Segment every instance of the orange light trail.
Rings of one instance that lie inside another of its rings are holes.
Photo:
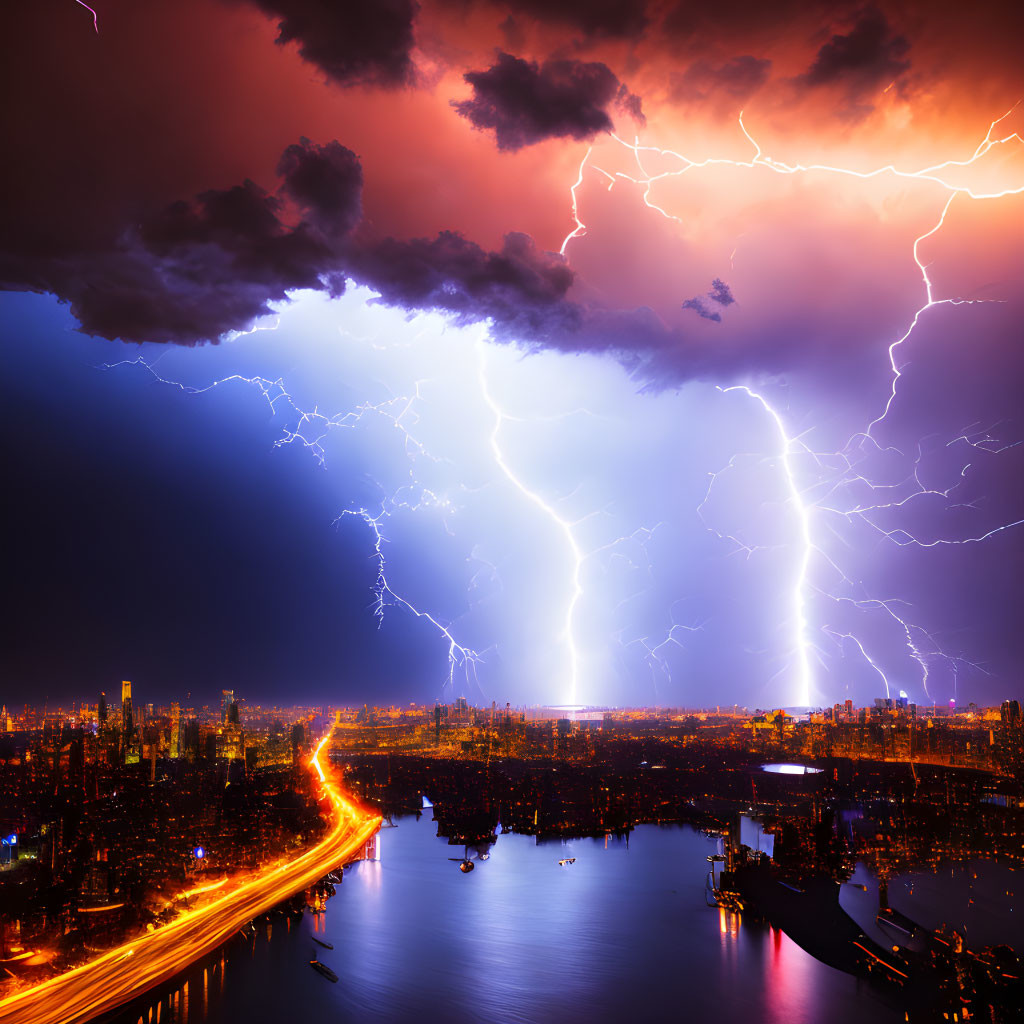
[[[194,896],[216,890],[222,887],[230,880],[229,877],[225,877],[214,883],[200,886],[173,896],[169,902],[172,903],[182,899],[188,899]]]
[[[852,945],[856,946],[886,968],[894,973],[899,975],[904,978],[908,978],[908,975],[893,966],[878,956],[859,942],[854,941]]]
[[[190,964],[223,944],[244,924],[322,878],[326,873],[350,859],[381,825],[381,816],[357,806],[329,779],[318,759],[331,733],[327,733],[310,760],[331,806],[331,829],[319,843],[296,858],[244,877],[237,885],[208,905],[182,914],[174,922],[109,951],[89,963],[0,1001],[0,1024],[79,1024],[113,1009],[172,978]]]

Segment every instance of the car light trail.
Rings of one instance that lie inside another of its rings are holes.
[[[319,880],[332,869],[350,859],[381,825],[381,815],[363,809],[348,798],[322,768],[319,758],[329,738],[330,732],[320,742],[310,761],[330,805],[331,829],[315,846],[293,859],[243,877],[231,890],[205,906],[182,914],[174,922],[105,953],[89,963],[0,1001],[0,1024],[79,1024],[109,1011],[174,977],[192,962],[213,951],[250,920]]]

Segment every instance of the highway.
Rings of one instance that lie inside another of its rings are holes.
[[[194,961],[214,950],[252,919],[314,883],[353,856],[381,825],[380,815],[362,809],[348,799],[322,769],[319,758],[330,734],[321,741],[310,760],[333,810],[330,831],[319,843],[295,858],[226,883],[231,887],[210,904],[186,912],[173,922],[99,956],[95,960],[0,1001],[0,1024],[79,1024],[111,1010],[170,979]]]

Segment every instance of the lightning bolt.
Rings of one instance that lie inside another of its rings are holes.
[[[583,183],[584,169],[591,154],[593,147],[589,147],[580,164],[577,179],[570,189],[572,213],[575,225],[572,231],[565,237],[559,251],[564,257],[567,246],[572,239],[586,235],[586,226],[579,218],[577,190]]]
[[[745,385],[735,385],[719,389],[722,393],[741,392],[760,405],[770,418],[779,441],[778,457],[791,506],[797,522],[800,544],[800,551],[792,594],[792,607],[793,649],[795,653],[797,684],[795,704],[810,705],[814,684],[807,633],[806,592],[809,569],[815,548],[812,537],[810,508],[805,502],[795,474],[792,459],[796,442],[789,437],[782,417],[760,393]],[[801,445],[801,450],[806,451],[806,447]]]
[[[196,386],[162,375],[156,362],[140,357],[101,365],[104,370],[131,369],[143,372],[155,382],[197,396],[239,385],[251,387],[267,405],[272,417],[283,420],[275,446],[299,445],[311,454],[320,468],[327,465],[327,438],[336,429],[354,430],[373,416],[383,417],[399,433],[408,467],[407,482],[392,492],[378,484],[382,497],[379,505],[356,505],[342,510],[333,521],[336,526],[349,517],[365,525],[371,537],[371,556],[375,564],[372,613],[380,628],[388,607],[400,607],[415,618],[428,622],[447,647],[447,672],[443,685],[454,689],[455,679],[464,679],[467,686],[483,694],[478,668],[494,645],[481,652],[458,637],[455,624],[424,608],[393,585],[387,553],[389,519],[397,512],[415,513],[427,508],[440,511],[448,530],[447,516],[457,510],[450,499],[418,483],[416,468],[418,461],[448,462],[429,451],[416,430],[428,381],[418,380],[410,392],[375,403],[364,402],[345,412],[331,413],[302,405],[281,377],[233,374]],[[479,393],[490,418],[490,430],[485,434],[490,454],[502,477],[553,525],[566,554],[567,576],[558,637],[566,652],[566,674],[562,690],[566,704],[577,705],[580,697],[580,651],[576,621],[583,592],[583,568],[588,559],[624,559],[631,568],[652,571],[646,544],[661,525],[642,527],[584,551],[575,531],[589,519],[610,512],[603,507],[572,520],[559,510],[571,494],[554,503],[528,484],[524,475],[510,464],[500,442],[505,425],[521,420],[501,407],[488,379],[487,342],[483,337],[477,343]],[[660,655],[667,645],[682,646],[680,636],[692,627],[673,622],[665,639],[657,644],[643,637],[651,670],[659,660],[666,678],[670,678],[669,666]],[[474,594],[493,594],[493,587],[480,588],[484,577],[501,584],[497,568],[472,551],[470,561],[479,564],[469,583],[470,607],[474,606]],[[530,416],[529,423],[560,421],[578,415],[595,415],[586,408],[575,408],[561,414]],[[613,613],[642,592],[642,587],[619,602]],[[259,325],[244,334],[278,328],[278,322],[269,327]]]
[[[198,387],[162,376],[153,364],[141,356],[134,359],[102,364],[99,368],[107,371],[130,366],[145,371],[157,382],[191,395],[200,395],[234,384],[245,384],[256,390],[276,417],[286,408],[295,419],[294,426],[283,425],[281,436],[274,443],[275,448],[296,443],[310,452],[320,467],[325,467],[326,455],[323,443],[332,429],[354,429],[370,415],[379,415],[390,421],[403,438],[406,456],[410,462],[421,457],[440,462],[412,432],[407,421],[415,419],[415,406],[422,398],[423,381],[417,381],[412,395],[394,397],[378,404],[364,403],[349,412],[327,415],[318,409],[304,410],[288,390],[283,379],[233,374]],[[348,515],[358,518],[369,528],[373,541],[373,555],[377,568],[374,590],[373,614],[380,627],[388,603],[403,607],[415,617],[430,623],[448,646],[448,666],[447,685],[453,687],[457,669],[463,673],[467,683],[483,693],[476,670],[483,655],[457,640],[452,631],[453,625],[419,608],[393,588],[388,579],[384,546],[387,542],[383,526],[394,510],[416,511],[427,506],[439,508],[446,513],[452,510],[451,502],[427,489],[420,489],[418,500],[411,503],[400,497],[398,491],[386,499],[375,513],[364,508],[346,509],[335,519],[335,525]],[[415,475],[410,467],[410,484],[415,487]]]
[[[813,560],[819,556],[835,570],[844,586],[856,586],[815,540],[816,528],[829,517],[866,524],[888,543],[922,546],[980,542],[1024,522],[1005,523],[966,538],[922,540],[902,529],[889,529],[877,517],[907,506],[912,497],[926,496],[950,498],[966,476],[969,464],[949,488],[925,487],[919,473],[921,453],[908,480],[901,485],[875,484],[860,468],[868,452],[882,450],[874,437],[896,400],[901,371],[899,351],[931,307],[988,301],[936,296],[921,248],[941,230],[955,198],[992,199],[1024,192],[1024,186],[988,192],[952,182],[948,172],[970,166],[995,147],[1024,142],[1017,133],[998,135],[997,128],[1011,111],[991,123],[985,137],[968,159],[947,161],[915,171],[903,171],[890,164],[867,172],[821,164],[788,164],[766,156],[739,116],[739,129],[755,151],[748,161],[714,158],[696,162],[673,151],[612,139],[632,153],[637,173],[609,172],[593,164],[593,147],[587,148],[570,191],[573,226],[559,249],[564,256],[571,242],[588,234],[579,203],[579,190],[590,172],[603,176],[610,190],[620,180],[642,187],[643,204],[660,216],[681,224],[682,220],[653,200],[658,181],[715,165],[765,170],[777,174],[829,173],[867,179],[886,175],[939,185],[947,194],[938,221],[914,240],[913,255],[926,295],[906,331],[888,346],[892,387],[883,409],[840,453],[814,452],[799,436],[791,436],[783,417],[763,392],[743,383],[717,389],[723,393],[739,391],[762,408],[778,446],[772,458],[780,469],[799,540],[788,615],[797,702],[808,704],[817,689],[812,663],[821,653],[812,638],[808,610],[809,596],[820,592],[809,579]],[[427,620],[448,648],[448,686],[461,673],[478,688],[477,668],[484,655],[456,639],[454,624],[418,607],[392,588],[386,556],[387,522],[396,511],[435,508],[446,514],[455,508],[447,497],[418,484],[414,467],[418,459],[436,460],[417,435],[418,410],[427,381],[417,381],[412,393],[333,414],[302,407],[281,378],[233,375],[196,388],[160,377],[153,364],[141,358],[105,366],[137,365],[160,382],[194,395],[234,382],[255,388],[276,416],[285,412],[285,424],[275,446],[299,444],[325,465],[325,441],[333,430],[355,428],[369,416],[384,416],[401,436],[409,466],[409,484],[383,497],[379,506],[346,508],[337,518],[356,517],[370,531],[376,574],[373,611],[379,624],[387,606],[402,606],[416,618]],[[502,429],[511,418],[491,391],[484,342],[479,342],[479,388],[492,419],[488,442],[495,464],[510,484],[551,523],[566,551],[567,572],[559,635],[566,649],[566,687],[571,705],[579,701],[581,661],[576,622],[583,593],[583,571],[586,560],[601,551],[618,552],[624,541],[636,539],[642,530],[587,553],[576,532],[582,520],[571,520],[561,510],[566,499],[549,500],[506,460],[501,444]],[[909,621],[895,599],[829,594],[830,599],[885,616],[903,632],[907,652],[921,667],[923,685],[927,693],[929,658],[940,657],[955,665],[962,661],[939,650],[930,635]],[[702,628],[680,624],[673,619],[663,640],[656,643],[648,633],[627,642],[641,647],[656,683],[658,672],[671,679],[665,651],[682,645],[681,635]],[[889,687],[889,680],[878,659],[860,639],[838,627],[825,626],[822,631],[837,645],[850,641]],[[965,433],[948,444],[962,443],[980,452],[996,453],[1012,446],[987,433]],[[796,459],[811,458],[820,477],[811,487],[803,486]],[[648,153],[677,162],[679,166],[650,175],[644,163]],[[855,487],[868,487],[872,501],[845,501]],[[705,499],[698,508],[700,518],[716,478],[713,473]],[[732,538],[749,555],[757,549]]]
[[[795,655],[797,703],[808,704],[814,688],[812,653],[817,649],[808,636],[807,599],[810,566],[815,553],[821,554],[847,586],[855,583],[814,542],[811,517],[817,509],[866,524],[885,540],[901,546],[913,545],[924,548],[946,545],[979,543],[1024,523],[1024,518],[1004,523],[966,537],[923,540],[902,528],[886,529],[875,520],[875,514],[905,507],[913,499],[926,496],[948,499],[967,476],[970,464],[963,466],[958,480],[945,489],[924,486],[920,478],[921,446],[909,480],[897,485],[878,485],[857,470],[856,451],[880,450],[873,434],[886,420],[896,400],[902,373],[898,352],[933,307],[967,305],[992,301],[936,296],[927,263],[922,259],[922,246],[942,230],[954,200],[961,196],[973,200],[991,200],[1024,193],[1024,185],[984,190],[952,181],[947,172],[970,167],[995,148],[1024,143],[1020,133],[996,134],[1001,123],[1017,108],[1017,104],[991,123],[972,155],[965,159],[951,159],[909,172],[892,163],[865,171],[835,165],[788,163],[768,157],[746,126],[742,111],[737,119],[740,131],[755,151],[749,161],[715,157],[696,161],[676,151],[640,143],[638,136],[631,144],[613,133],[613,141],[633,154],[637,174],[618,171],[613,175],[590,164],[613,185],[620,180],[642,187],[642,203],[664,219],[679,223],[683,220],[652,200],[652,192],[658,182],[714,166],[758,169],[784,175],[826,173],[868,180],[886,175],[940,186],[947,194],[936,222],[913,240],[912,257],[921,277],[925,300],[913,315],[906,330],[887,347],[891,377],[888,397],[881,412],[832,459],[837,468],[818,501],[809,500],[800,486],[792,458],[795,454],[811,455],[819,470],[825,469],[829,456],[811,451],[801,440],[789,436],[783,418],[763,394],[744,384],[718,388],[721,392],[742,391],[767,413],[779,442],[778,458],[799,535],[798,556],[791,597],[792,644]],[[936,649],[925,653],[915,640],[915,630],[928,635],[894,610],[895,600],[843,598],[828,594],[835,601],[852,601],[858,608],[880,610],[902,630],[909,655],[920,667],[922,688],[928,693],[929,657],[939,656],[955,664],[964,661]],[[906,487],[910,480],[909,494],[895,501],[860,502],[844,508],[825,501],[846,493],[856,484],[864,485],[872,495]],[[574,229],[566,236],[560,251],[564,255],[571,240],[587,234],[579,211],[578,192],[594,147],[589,148],[580,166],[577,179],[570,189]],[[889,693],[889,678],[859,637],[825,626],[824,630],[835,642],[851,641],[869,666],[881,677]],[[974,438],[965,433],[947,444],[963,443],[986,453],[999,453],[1024,442],[1003,443],[988,432]],[[699,518],[717,535],[731,541],[749,557],[756,549],[734,535],[724,535],[709,525],[702,514],[718,475],[712,473],[708,488],[697,510]],[[644,165],[644,153],[677,162],[676,166],[652,175]]]
[[[570,563],[568,593],[562,629],[562,637],[566,646],[568,666],[567,681],[568,705],[576,705],[578,701],[579,657],[574,629],[577,606],[582,595],[581,572],[585,556],[577,541],[571,521],[563,517],[554,506],[536,491],[530,488],[508,463],[500,446],[499,438],[506,415],[494,397],[488,385],[485,344],[478,343],[480,393],[493,416],[493,424],[488,440],[495,461],[509,482],[550,520],[564,540]]]
[[[737,117],[740,131],[754,149],[754,156],[747,161],[716,157],[694,160],[673,150],[640,144],[638,137],[629,143],[613,133],[610,138],[632,153],[639,171],[638,177],[619,170],[613,175],[595,168],[606,177],[626,181],[643,187],[642,200],[647,207],[666,219],[682,224],[681,218],[670,213],[651,199],[652,191],[657,182],[709,167],[722,166],[751,169],[762,168],[781,175],[823,173],[869,180],[887,175],[901,179],[932,183],[941,186],[948,194],[937,223],[913,242],[913,258],[921,274],[925,290],[925,303],[916,311],[906,332],[889,346],[889,358],[893,376],[891,395],[881,415],[868,425],[867,433],[884,420],[894,399],[901,372],[896,360],[896,350],[909,339],[924,313],[934,306],[969,304],[994,300],[935,299],[927,267],[919,258],[920,245],[942,228],[953,200],[960,194],[974,200],[989,200],[1024,194],[1024,185],[992,191],[977,190],[968,185],[957,185],[941,175],[947,169],[971,167],[994,148],[1015,143],[1024,144],[1024,138],[1017,132],[995,137],[996,128],[1018,108],[1019,102],[990,123],[987,132],[970,157],[963,160],[952,159],[914,171],[901,170],[892,163],[866,171],[828,164],[790,164],[765,156],[760,145],[745,126],[743,112]],[[591,146],[580,166],[577,182],[571,187],[572,212],[576,227],[564,240],[560,252],[564,255],[570,241],[587,233],[579,215],[577,191],[582,184],[584,169],[592,152]],[[682,166],[652,175],[645,170],[641,156],[644,152],[679,161]]]
[[[405,608],[417,618],[427,620],[448,643],[448,670],[447,685],[454,691],[456,669],[462,670],[468,683],[472,683],[482,696],[483,692],[477,673],[477,665],[482,661],[482,655],[471,648],[459,643],[451,632],[451,624],[445,624],[429,613],[420,610],[394,590],[388,581],[386,573],[386,563],[383,547],[386,542],[382,527],[389,514],[383,508],[375,515],[363,508],[343,511],[335,523],[347,516],[355,516],[364,522],[370,529],[374,538],[374,549],[377,571],[373,611],[379,627],[383,622],[386,598]]]
[[[97,35],[99,34],[98,25],[98,17],[96,11],[82,0],[75,0],[76,3],[86,9],[92,16],[93,20],[94,30]]]
[[[651,677],[656,703],[659,699],[657,677],[659,672],[669,684],[672,679],[671,668],[666,658],[662,655],[662,651],[671,646],[682,650],[686,650],[686,645],[680,640],[678,634],[682,632],[700,632],[704,625],[692,626],[674,622],[669,628],[663,640],[653,644],[649,636],[637,637],[625,646],[638,645],[644,650],[643,659],[651,670]]]

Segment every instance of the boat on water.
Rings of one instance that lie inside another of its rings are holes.
[[[323,976],[333,983],[335,983],[339,980],[337,975],[328,967],[317,959],[315,958],[310,961],[310,966]]]
[[[559,866],[565,866],[570,865],[575,863],[576,857],[571,857],[569,858],[565,858],[558,861]]]
[[[330,950],[334,950],[334,945],[326,941],[320,939],[314,935],[315,936],[311,936],[314,942],[323,947]]]

